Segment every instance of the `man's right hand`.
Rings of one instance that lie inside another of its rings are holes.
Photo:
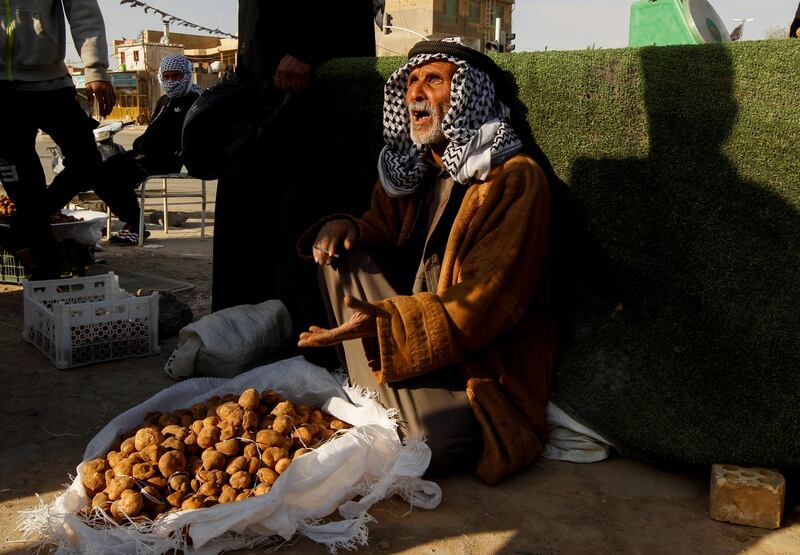
[[[102,81],[94,81],[86,84],[87,99],[91,105],[95,97],[98,102],[99,113],[102,119],[110,114],[116,102],[116,97],[114,89],[110,82]]]
[[[352,221],[345,219],[328,221],[321,229],[318,234],[313,246],[313,256],[316,263],[321,266],[332,263],[331,261],[335,256],[341,244],[345,250],[351,250],[356,244],[359,232],[357,227]]]

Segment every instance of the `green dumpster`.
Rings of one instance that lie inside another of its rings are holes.
[[[730,41],[729,33],[718,14],[707,0],[637,0],[632,4],[630,18],[629,47],[716,43]]]

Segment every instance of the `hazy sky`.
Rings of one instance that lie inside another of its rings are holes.
[[[513,22],[518,50],[542,50],[546,47],[551,50],[581,49],[593,45],[598,48],[614,48],[627,46],[629,11],[632,0],[517,0]],[[788,27],[797,8],[798,0],[711,0],[730,31],[735,25],[733,18],[756,18],[746,26],[744,39],[763,39],[767,29],[778,26]],[[237,25],[236,13],[238,0],[147,0],[148,3],[169,13],[208,27],[221,29],[235,34]],[[125,37],[134,39],[142,29],[161,29],[161,20],[157,15],[144,13],[141,8],[132,8],[120,5],[118,0],[99,0],[106,22],[108,40]],[[77,61],[77,55],[72,47],[67,54],[68,60]],[[173,27],[176,32],[193,32],[180,27]],[[326,0],[331,1],[352,1],[348,0]]]

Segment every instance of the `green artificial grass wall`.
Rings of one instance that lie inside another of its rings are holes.
[[[580,264],[580,285],[561,347],[554,396],[564,409],[628,450],[653,460],[691,464],[721,462],[800,467],[800,131],[800,41],[778,40],[718,46],[686,46],[636,49],[512,54],[496,56],[499,63],[515,75],[533,132],[583,213],[587,236],[603,263]],[[333,61],[320,68],[317,86],[300,109],[306,122],[300,135],[315,156],[291,178],[316,179],[334,192],[325,207],[357,212],[367,206],[381,140],[382,83],[403,59]]]

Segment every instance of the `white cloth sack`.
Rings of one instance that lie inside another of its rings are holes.
[[[598,433],[579,423],[550,401],[546,409],[546,413],[549,429],[549,439],[542,456],[549,459],[580,463],[591,463],[601,461],[609,457],[612,444]]]
[[[272,353],[278,352],[289,338],[292,330],[292,322],[288,310],[280,300],[269,300],[256,305],[241,305],[225,309],[205,316],[199,320],[189,324],[180,331],[178,345],[165,365],[165,372],[175,379],[188,377],[196,373],[205,376],[230,378],[251,367]]]
[[[55,239],[61,241],[65,239],[70,238],[89,246],[94,246],[102,239],[102,228],[106,225],[107,219],[107,213],[80,209],[76,210],[62,209],[61,212],[66,215],[75,217],[84,221],[51,225]]]
[[[76,210],[62,209],[61,211],[64,215],[73,216],[83,221],[56,223],[50,225],[55,239],[59,242],[70,239],[89,246],[95,246],[98,241],[102,238],[102,228],[105,224],[106,220],[106,213],[86,210]],[[7,224],[0,224],[0,227],[11,227]]]
[[[363,390],[342,386],[325,370],[298,357],[254,369],[233,379],[197,378],[178,383],[114,419],[91,440],[76,471],[78,477],[85,462],[104,455],[121,433],[142,423],[147,412],[187,408],[214,395],[237,394],[248,388],[276,390],[291,401],[316,406],[355,426],[341,436],[295,460],[265,495],[199,510],[172,513],[154,525],[137,530],[130,526],[94,529],[75,513],[88,503],[80,478],[76,478],[65,492],[49,504],[24,513],[20,527],[27,537],[58,546],[57,553],[76,553],[159,554],[175,550],[189,554],[216,554],[222,551],[262,546],[277,535],[287,540],[297,533],[328,546],[332,552],[339,547],[349,548],[367,544],[367,523],[374,520],[367,512],[373,504],[394,494],[400,494],[410,505],[426,509],[435,509],[441,501],[441,489],[436,483],[420,479],[430,461],[431,452],[427,445],[419,441],[400,442],[395,430],[397,415],[384,409]],[[342,519],[322,524],[318,521],[337,510]],[[180,530],[187,529],[192,541],[190,547]]]

